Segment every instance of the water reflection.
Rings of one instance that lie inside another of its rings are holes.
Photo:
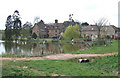
[[[54,54],[58,54],[66,52],[77,51],[86,47],[85,46],[84,44],[77,44],[63,43],[57,43],[59,42],[54,43],[50,43],[42,44],[38,43],[24,42],[0,42],[0,53],[4,54],[8,54],[13,55],[11,54],[20,55],[24,55],[28,56],[35,55],[41,55]]]
[[[87,48],[88,47],[84,44],[77,43],[75,44],[63,44],[62,47],[64,50],[66,52],[79,51],[79,50]]]

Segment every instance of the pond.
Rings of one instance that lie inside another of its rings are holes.
[[[43,44],[30,42],[21,42],[23,41],[14,42],[6,41],[8,42],[2,41],[0,39],[0,55],[4,54],[3,55],[9,54],[7,55],[14,55],[12,54],[17,55],[23,55],[27,56],[42,55],[55,54],[59,54],[67,52],[79,51],[80,50],[86,48],[86,45],[82,43],[70,44],[72,43],[66,43],[52,42]]]

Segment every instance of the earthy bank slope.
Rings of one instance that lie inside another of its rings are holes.
[[[42,57],[14,57],[8,58],[10,57],[1,57],[0,60],[49,60],[47,59],[56,60],[65,60],[73,58],[77,58],[86,57],[96,57],[105,56],[117,54],[119,52],[115,52],[113,53],[98,54],[62,54],[50,55]]]

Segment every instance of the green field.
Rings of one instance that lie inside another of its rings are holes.
[[[85,49],[75,52],[64,52],[66,53],[79,54],[93,54],[106,53],[118,52],[118,41],[116,40],[117,41],[112,41],[112,44],[111,44],[107,46],[102,45],[100,46],[95,46],[88,48],[90,49]]]
[[[47,60],[31,61],[3,61],[2,64],[3,68],[2,66],[2,75],[5,76],[51,76],[54,72],[54,74],[69,76],[117,76],[118,70],[118,56],[116,53],[115,55],[102,57],[93,57],[89,58],[90,60],[90,62],[86,63],[79,63],[75,60],[77,59],[65,60]],[[23,67],[28,67],[24,69],[23,68]]]

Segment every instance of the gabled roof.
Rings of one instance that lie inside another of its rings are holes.
[[[37,23],[37,25],[44,24],[43,20],[41,20],[41,21]]]
[[[106,28],[111,27],[116,31],[120,30],[116,27],[117,26],[111,25],[108,26],[101,26],[105,28],[106,27]]]
[[[115,31],[118,31],[118,28],[113,25],[109,25],[113,27]]]
[[[82,28],[82,31],[87,31],[98,30],[97,26],[86,26]]]
[[[63,27],[63,23],[52,23],[50,24],[46,24],[48,30],[49,29],[61,29]]]
[[[46,24],[46,26],[63,26],[63,23],[49,23],[51,24]]]

